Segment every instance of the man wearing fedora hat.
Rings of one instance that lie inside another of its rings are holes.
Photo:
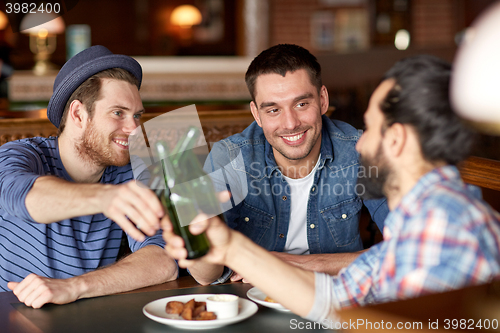
[[[49,138],[35,137],[7,143],[0,148],[0,291],[11,289],[21,302],[36,309],[47,303],[65,304],[79,299],[126,291],[175,279],[178,273],[177,265],[163,250],[164,243],[159,232],[161,218],[164,214],[161,204],[151,190],[137,186],[133,179],[128,148],[128,137],[137,126],[144,111],[139,93],[143,70],[135,60],[127,56],[114,54],[102,46],[94,46],[74,56],[62,67],[54,82],[54,92],[47,109],[47,117],[59,130],[58,136]],[[132,254],[115,263],[121,243],[122,229],[127,233]]]

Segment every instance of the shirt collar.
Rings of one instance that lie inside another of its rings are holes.
[[[392,211],[390,213],[388,217],[385,221],[385,225],[389,230],[391,235],[397,228],[403,227],[400,224],[404,222],[408,216],[412,216],[417,213],[420,208],[418,204],[426,193],[434,190],[435,185],[443,182],[452,181],[461,181],[460,174],[456,166],[446,165],[446,166],[435,168],[421,177],[410,191],[405,195],[403,197],[397,207]],[[387,233],[384,229],[384,239],[386,239]]]
[[[415,202],[435,185],[435,184],[440,183],[447,181],[459,180],[461,179],[460,174],[456,166],[449,165],[444,166],[436,168],[430,171],[424,175],[420,178],[412,189],[403,197],[398,207],[400,206],[407,211],[411,207],[413,207]]]

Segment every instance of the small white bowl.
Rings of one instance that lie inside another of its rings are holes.
[[[206,300],[207,311],[213,312],[217,315],[217,319],[221,319],[230,318],[234,317],[238,315],[238,301],[239,297],[235,295],[227,294],[221,294],[217,295],[209,296]]]

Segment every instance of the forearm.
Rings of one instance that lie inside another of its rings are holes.
[[[81,184],[73,183],[51,176],[45,176],[37,179],[26,197],[26,207],[30,215],[36,222],[43,223],[50,223],[78,216],[91,215],[101,213],[100,200],[97,193],[112,185],[94,184]]]
[[[215,281],[221,276],[223,272],[224,266],[207,263],[200,261],[194,265],[189,268],[189,271],[191,275],[196,281],[202,285],[207,285]]]
[[[111,265],[83,275],[71,278],[79,294],[78,298],[85,298],[94,297],[129,291],[148,286],[163,283],[177,278],[178,270],[176,263],[163,249],[155,245],[148,245],[117,262]]]
[[[254,243],[238,232],[232,232],[232,240],[225,261],[225,265],[236,271],[247,280],[261,290],[267,295],[275,300],[295,313],[302,316],[306,316],[313,306],[315,293],[315,284],[314,273],[286,263]]]
[[[343,268],[351,264],[364,250],[359,252],[349,253],[314,254],[306,255],[295,255],[286,253],[272,252],[277,257],[291,264],[306,270],[326,273],[330,275],[336,275]]]

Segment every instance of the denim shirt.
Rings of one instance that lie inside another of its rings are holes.
[[[272,147],[267,141],[261,128],[254,122],[242,132],[215,143],[205,163],[204,170],[210,174],[218,191],[228,189],[232,194],[231,201],[223,205],[224,215],[227,224],[232,228],[241,232],[259,245],[271,251],[283,252],[286,243],[291,207],[290,189],[274,158]],[[362,133],[346,123],[323,116],[320,163],[314,177],[307,204],[307,238],[311,254],[324,253],[351,252],[363,249],[358,227],[360,214],[363,202],[356,194],[356,190],[361,191],[356,186],[358,167],[358,154],[355,149],[356,143]],[[383,230],[383,222],[389,211],[385,199],[364,201],[380,230]]]

